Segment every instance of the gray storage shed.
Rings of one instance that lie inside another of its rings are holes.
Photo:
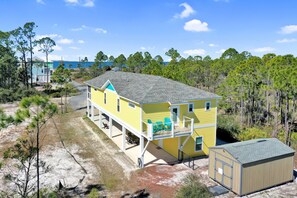
[[[257,139],[223,145],[210,148],[209,155],[209,177],[216,181],[227,188],[240,196],[248,194],[281,184],[288,182],[293,180],[294,156],[295,151],[275,138],[267,138],[263,139]]]

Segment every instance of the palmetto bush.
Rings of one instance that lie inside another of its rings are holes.
[[[183,181],[183,185],[179,188],[176,194],[176,198],[207,198],[212,197],[212,196],[205,185],[200,182],[199,177],[194,174],[188,174]]]

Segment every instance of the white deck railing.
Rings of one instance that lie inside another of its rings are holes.
[[[172,119],[171,122],[171,129],[167,128],[165,128],[164,123],[160,124],[156,123],[148,123],[143,121],[143,132],[147,137],[150,140],[158,139],[171,138],[175,137],[186,136],[190,134],[193,134],[194,128],[194,120],[195,119],[184,116],[183,117],[183,121],[181,126],[174,126],[174,123]]]

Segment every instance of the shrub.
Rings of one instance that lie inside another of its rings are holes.
[[[241,141],[249,140],[253,139],[262,138],[267,138],[268,136],[267,132],[264,131],[258,128],[252,127],[254,128],[248,128],[246,129],[238,135],[238,139]]]
[[[98,198],[99,197],[99,193],[97,189],[96,188],[92,188],[91,192],[88,194],[88,198]]]
[[[52,97],[55,98],[60,98],[62,94],[60,93],[62,92],[55,92],[49,95]]]
[[[229,142],[232,141],[234,141],[234,137],[235,139],[241,131],[240,132],[240,127],[233,116],[225,115],[219,115],[218,118],[218,138],[222,139]]]
[[[211,193],[208,190],[206,186],[199,181],[199,177],[194,174],[188,174],[183,181],[183,185],[181,186],[177,192],[176,197],[177,198],[205,198],[212,197]]]
[[[5,103],[9,102],[18,101],[25,97],[29,97],[35,95],[40,95],[40,91],[39,93],[36,89],[32,88],[27,89],[23,87],[21,87],[17,89],[6,89],[0,88],[0,103]]]
[[[12,102],[15,100],[14,93],[14,91],[10,89],[6,89],[0,88],[0,101],[1,103]]]

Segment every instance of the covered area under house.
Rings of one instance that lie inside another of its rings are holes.
[[[118,120],[112,116],[107,114],[104,110],[100,110],[96,105],[91,103],[91,101],[88,101],[87,112],[90,118],[120,149],[123,152],[140,168],[147,166],[158,165],[173,164],[178,162],[176,158],[151,141],[144,133],[142,134],[136,133],[131,130],[127,128]]]

